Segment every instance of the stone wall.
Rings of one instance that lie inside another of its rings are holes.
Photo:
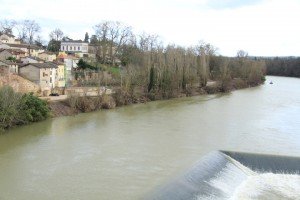
[[[16,92],[27,93],[33,92],[35,95],[40,96],[44,96],[48,97],[52,90],[44,88],[42,91],[40,87],[40,86],[18,75],[12,74],[7,75],[9,74],[3,75],[5,74],[0,74],[0,87],[7,85],[11,86]],[[58,93],[61,95],[69,95],[88,96],[98,96],[104,94],[111,94],[113,90],[102,87],[70,87],[68,88],[58,88],[54,89],[54,93]]]
[[[13,74],[9,74],[5,75],[0,75],[0,87],[7,85],[11,86],[16,92],[27,93],[33,92],[33,93],[37,95],[41,95],[41,91],[39,86],[36,84],[20,76]]]
[[[74,87],[70,87],[65,89],[65,94],[68,95],[88,96],[97,96],[101,95],[105,93],[107,94],[111,94],[112,93],[111,89],[108,89],[104,87]]]

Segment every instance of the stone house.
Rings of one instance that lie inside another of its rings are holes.
[[[38,54],[38,57],[41,59],[46,61],[47,62],[51,62],[55,60],[56,60],[56,54],[52,52],[46,51],[43,52]]]
[[[18,74],[19,65],[16,63],[12,62],[8,60],[0,60],[1,72],[2,73],[6,73],[10,72],[8,73]]]
[[[4,44],[0,44],[0,49],[18,49],[23,51],[27,54],[25,55],[28,56],[38,57],[38,54],[43,52],[45,51],[41,48],[35,45],[23,44],[14,44],[4,43],[6,44],[2,43]]]
[[[0,49],[0,60],[5,60],[9,58],[10,57],[11,57],[18,59],[22,59],[20,58],[25,57],[26,53],[23,51],[19,49]]]
[[[23,57],[25,58],[21,58],[21,62],[25,64],[32,63],[43,63],[46,61],[38,57]]]
[[[7,67],[7,66],[0,63],[0,76],[7,76],[9,73],[9,67]]]
[[[56,79],[55,78],[56,82],[55,84],[56,86],[57,87],[61,88],[66,86],[65,75],[65,67],[64,63],[56,61],[52,62],[56,65],[57,65]]]
[[[42,90],[48,90],[50,91],[57,86],[54,84],[56,83],[57,71],[58,66],[56,64],[52,63],[28,63],[27,65],[21,66],[19,70],[19,74],[29,80],[37,84],[41,87]]]
[[[15,36],[11,34],[6,33],[2,33],[1,35],[0,33],[0,44],[8,43],[11,44],[20,44],[20,40],[16,39],[15,40]]]

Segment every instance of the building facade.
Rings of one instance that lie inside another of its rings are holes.
[[[2,71],[4,70],[5,72],[5,70],[3,68],[4,68],[8,69],[6,71],[12,73],[14,74],[18,74],[18,71],[19,67],[17,63],[12,62],[8,60],[0,60],[0,65],[2,66]]]
[[[42,90],[50,90],[56,87],[55,82],[56,84],[56,80],[57,74],[56,76],[58,66],[56,64],[50,63],[30,63],[21,67],[20,66],[19,73],[20,75],[37,84],[40,86]]]
[[[59,88],[67,86],[66,85],[65,77],[66,75],[65,67],[64,63],[59,62],[55,62],[56,66],[57,64],[56,80],[56,84],[55,82],[56,87],[60,87]]]
[[[0,44],[6,44],[4,43],[15,44],[20,44],[20,40],[16,39],[15,40],[15,36],[11,34],[3,33],[4,34],[0,34]]]
[[[23,51],[19,49],[0,49],[0,60],[5,60],[9,58],[10,57],[12,57],[16,59],[21,59],[21,58],[26,56],[26,53]]]
[[[4,44],[0,44],[0,49],[5,49],[20,50],[26,53],[25,54],[27,57],[28,55],[31,56],[38,57],[39,53],[41,53],[45,51],[41,48],[35,45],[23,44],[11,44],[5,43],[7,44],[2,43]]]
[[[67,52],[65,53],[72,54],[76,54],[80,56],[78,57],[83,57],[88,56],[88,43],[80,40],[73,40],[69,39],[71,40],[63,41],[61,43],[60,51]]]
[[[51,62],[55,60],[56,60],[56,54],[51,52],[45,51],[46,52],[39,53],[38,56],[41,60],[42,59],[47,62]]]
[[[19,59],[23,62],[22,63],[26,64],[31,63],[44,63],[45,61],[44,60],[37,57],[26,57]]]

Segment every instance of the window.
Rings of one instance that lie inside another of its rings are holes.
[[[63,46],[62,48],[63,52],[65,50],[65,46]]]
[[[72,46],[71,45],[70,50],[72,50]]]
[[[44,71],[43,73],[43,77],[47,76],[46,75]]]
[[[78,45],[78,51],[80,51],[80,47]]]
[[[50,83],[52,83],[52,78],[50,76]]]

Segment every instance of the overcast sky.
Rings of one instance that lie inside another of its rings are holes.
[[[74,39],[83,39],[86,31],[91,35],[94,33],[92,27],[102,20],[116,20],[121,21],[133,27],[136,33],[144,31],[150,33],[155,33],[161,36],[165,43],[173,43],[185,46],[196,44],[198,41],[203,40],[212,44],[218,48],[220,54],[230,56],[236,55],[237,50],[242,49],[246,51],[251,55],[262,56],[300,56],[300,0],[147,0],[60,0],[0,0],[0,19],[13,19],[17,20],[26,19],[32,19],[38,22],[42,28],[42,33],[43,39],[48,40],[49,32],[55,28],[60,28],[65,34]]]

